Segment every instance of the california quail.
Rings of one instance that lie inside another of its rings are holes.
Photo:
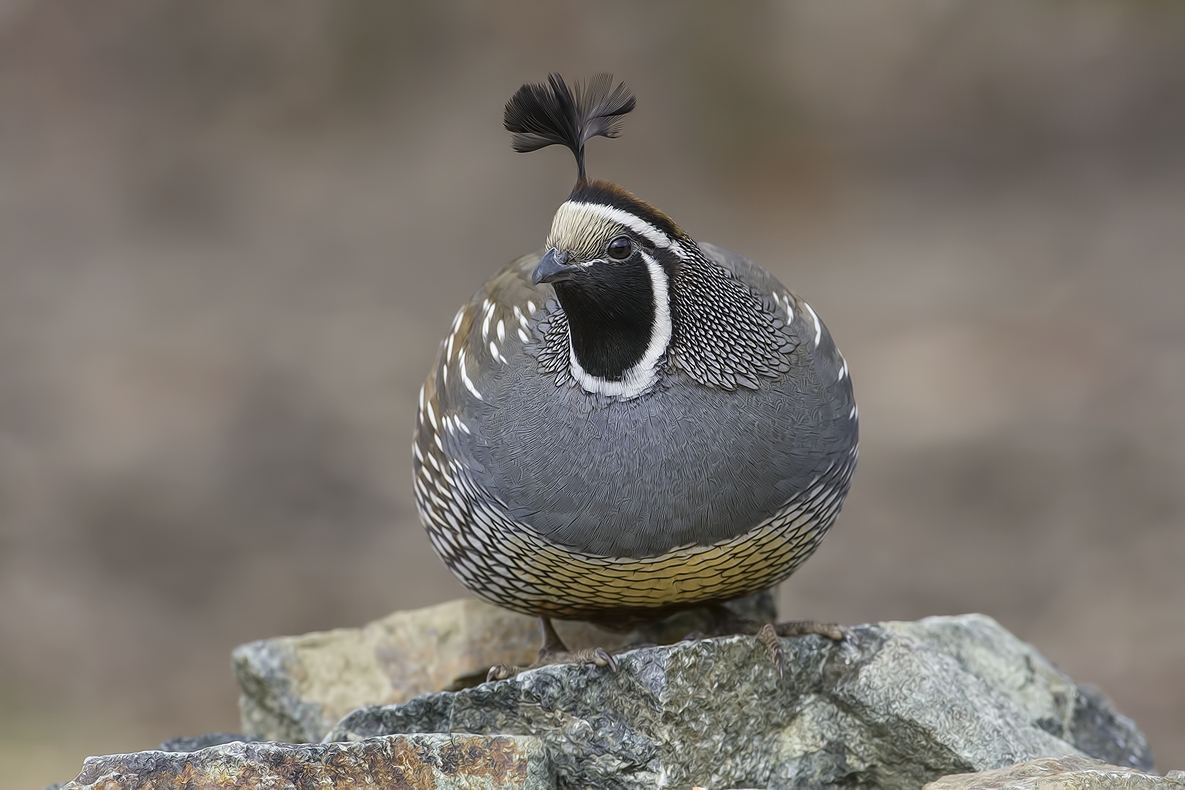
[[[754,262],[720,248],[694,241],[667,216],[615,184],[585,178],[584,144],[594,136],[617,137],[621,117],[636,106],[631,92],[604,74],[572,89],[555,73],[543,84],[524,84],[507,103],[504,122],[519,153],[561,143],[573,151],[578,165],[577,185],[557,210],[543,251],[522,256],[493,277],[457,314],[420,394],[413,446],[415,503],[436,552],[467,589],[489,603],[543,618],[544,654],[566,655],[546,618],[577,619],[624,627],[691,606],[721,602],[769,588],[786,578],[815,550],[841,508],[857,458],[857,412],[847,365],[815,311]],[[576,656],[606,664],[605,653]]]

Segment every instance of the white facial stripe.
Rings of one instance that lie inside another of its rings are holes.
[[[655,322],[648,347],[642,359],[634,368],[652,371],[658,361],[666,352],[672,336],[672,325],[669,292],[669,280],[665,271],[656,260],[645,252],[641,252],[650,274],[653,293],[655,313]]]
[[[618,224],[645,238],[657,247],[670,250],[681,258],[686,258],[686,254],[682,246],[654,225],[624,210],[600,204],[568,201],[562,204],[557,211],[553,224],[553,238],[563,235],[565,231],[576,237],[583,235],[583,226],[589,225],[588,219],[589,215]]]
[[[664,248],[671,248],[672,242],[669,236],[650,223],[626,211],[613,207],[600,204],[567,202],[564,205],[603,217],[626,227],[651,241],[655,245]]]
[[[574,348],[570,343],[570,367],[572,374],[586,391],[629,399],[642,394],[654,384],[658,377],[657,363],[667,351],[672,335],[672,327],[669,296],[669,279],[663,269],[654,258],[642,251],[650,276],[654,301],[655,319],[649,342],[641,360],[625,372],[620,381],[610,381],[587,373],[580,365],[575,354]]]

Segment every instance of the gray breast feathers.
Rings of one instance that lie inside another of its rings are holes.
[[[768,296],[756,297],[779,323],[768,336],[777,340],[764,346],[767,362],[752,364],[752,380],[735,389],[706,385],[690,372],[672,363],[655,390],[632,400],[617,401],[584,392],[559,370],[560,355],[547,356],[547,328],[557,326],[557,306],[544,285],[534,289],[526,279],[537,255],[515,261],[459,317],[453,343],[464,347],[445,351],[443,365],[453,364],[447,382],[438,370],[441,404],[463,427],[446,432],[450,456],[465,463],[456,491],[551,541],[583,553],[622,557],[656,556],[679,546],[711,543],[740,536],[803,495],[821,479],[841,479],[845,491],[857,436],[850,382],[838,378],[834,360],[839,358],[824,327],[769,275],[743,259],[705,245],[705,252],[733,272],[733,280],[758,293],[768,288]],[[488,360],[475,381],[472,361],[480,356]],[[467,369],[456,365],[457,356],[471,359]]]

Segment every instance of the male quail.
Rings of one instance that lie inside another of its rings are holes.
[[[506,104],[504,123],[520,153],[562,143],[573,151],[579,168],[576,186],[556,213],[543,251],[521,257],[493,277],[458,313],[420,394],[413,446],[415,503],[436,552],[467,589],[487,602],[541,618],[545,642],[538,664],[567,660],[613,663],[603,651],[568,654],[547,618],[578,619],[624,628],[692,606],[718,603],[766,589],[788,577],[814,551],[841,508],[857,458],[857,416],[847,365],[815,311],[757,264],[721,248],[694,241],[666,215],[616,185],[585,176],[584,144],[594,136],[617,137],[621,117],[636,106],[630,91],[604,74],[572,89],[555,73],[546,84],[524,84]],[[814,632],[836,636],[836,629],[807,622],[778,627],[779,634]]]

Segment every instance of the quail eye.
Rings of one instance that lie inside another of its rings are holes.
[[[607,253],[610,258],[617,260],[624,260],[629,257],[632,251],[632,242],[628,236],[619,236],[611,241],[607,247]]]

